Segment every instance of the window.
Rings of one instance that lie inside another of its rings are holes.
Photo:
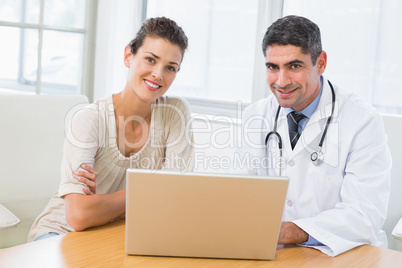
[[[398,66],[399,61],[402,61],[402,51],[400,47],[402,40],[399,27],[399,15],[402,11],[402,2],[398,0],[356,0],[352,1],[344,0],[329,0],[325,1],[309,0],[284,0],[284,16],[292,14],[305,16],[315,22],[321,29],[323,48],[328,54],[328,65],[324,75],[339,86],[347,90],[352,91],[364,98],[377,108],[380,112],[397,113],[402,114],[402,78]]]
[[[93,43],[97,1],[91,0],[0,0],[0,34],[3,38],[0,47],[0,93],[57,94],[85,94],[90,95],[92,79],[91,74],[93,59]]]
[[[265,69],[261,47],[262,37],[269,23],[265,18],[273,5],[268,1],[251,0],[247,1],[241,0],[201,0],[197,1],[177,0],[147,0],[147,17],[165,16],[174,20],[182,27],[189,39],[189,47],[184,58],[180,71],[168,94],[173,95],[179,95],[185,97],[190,103],[194,112],[221,115],[234,115],[238,109],[257,99],[266,95]],[[278,18],[280,13],[276,12]]]
[[[119,92],[124,89],[127,79],[128,70],[124,65],[124,61],[123,56],[125,47],[134,38],[142,23],[145,17],[145,13],[146,0],[103,0],[98,2],[96,41],[96,46],[94,75],[93,100],[99,99],[111,94]]]
[[[402,96],[402,78],[399,74],[398,62],[402,59],[402,50],[398,48],[402,38],[398,31],[399,19],[398,14],[402,13],[402,2],[397,0],[358,0],[354,1],[342,0],[330,0],[326,1],[310,0],[252,0],[248,1],[238,0],[206,0],[200,1],[170,0],[147,0],[147,17],[158,16],[166,16],[175,20],[185,31],[189,38],[189,48],[184,58],[181,70],[168,94],[180,95],[188,99],[194,112],[233,115],[232,111],[239,110],[239,101],[242,108],[248,104],[266,96],[270,92],[265,81],[265,70],[260,46],[267,27],[279,17],[293,14],[305,16],[318,24],[322,33],[323,48],[328,52],[328,63],[325,76],[344,89],[354,92],[367,100],[382,112],[402,114],[402,104],[399,100]]]

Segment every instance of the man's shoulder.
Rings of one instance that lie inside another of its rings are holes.
[[[358,115],[362,113],[372,116],[379,114],[376,108],[371,105],[367,100],[360,96],[352,92],[337,88],[337,94],[339,99],[341,103],[341,107],[340,108],[344,111],[350,114],[354,114]]]
[[[278,104],[273,94],[271,94],[267,97],[259,100],[247,106],[244,110],[244,115],[264,115],[269,111],[276,109],[278,106]]]
[[[352,133],[361,129],[365,128],[370,125],[376,125],[381,124],[381,115],[376,108],[371,105],[367,100],[360,96],[355,93],[345,90],[337,88],[336,91],[337,109],[335,109],[335,113],[333,116],[333,121],[336,121],[337,123],[348,127],[343,127],[341,131]]]

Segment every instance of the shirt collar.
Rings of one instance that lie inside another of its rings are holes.
[[[320,91],[316,98],[305,108],[301,111],[300,112],[304,114],[307,118],[310,118],[313,114],[317,108],[322,94],[323,86],[323,76],[321,76],[320,79],[321,86]],[[286,115],[293,111],[296,111],[292,108],[284,108]]]

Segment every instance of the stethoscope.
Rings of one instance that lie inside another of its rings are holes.
[[[322,146],[329,126],[331,122],[332,117],[334,113],[335,105],[335,92],[333,87],[329,80],[328,82],[332,93],[332,106],[331,115],[328,117],[325,128],[318,146],[318,150],[312,153],[310,157],[310,158],[314,165],[318,166],[319,165],[323,162],[324,156],[323,152],[322,151]],[[277,125],[278,119],[280,112],[281,106],[278,106],[277,112],[275,118],[274,127],[272,131],[268,133],[265,139],[265,145],[268,151],[268,141],[271,136],[276,136],[276,137],[278,141],[279,155],[281,160],[282,158],[282,139],[280,135],[277,131]],[[279,170],[279,176],[281,176],[281,167]]]

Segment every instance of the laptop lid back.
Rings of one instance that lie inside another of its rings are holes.
[[[191,257],[247,259],[260,259],[269,260],[274,258],[288,184],[288,178],[213,174],[180,173],[161,171],[128,169],[127,174],[126,239],[126,253],[134,255],[145,255]]]

